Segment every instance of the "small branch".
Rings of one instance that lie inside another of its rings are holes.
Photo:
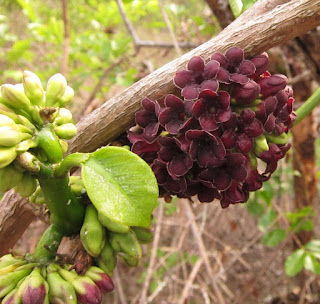
[[[66,76],[67,75],[68,63],[69,53],[70,37],[70,33],[68,17],[68,13],[67,2],[69,0],[61,0],[62,4],[63,17],[64,29],[64,38],[63,51],[63,55],[61,69],[61,73]]]
[[[133,26],[130,21],[126,14],[124,6],[122,0],[116,0],[121,16],[128,31],[132,38],[135,48],[136,52],[138,52],[141,47],[154,47],[171,48],[175,47],[177,49],[176,50],[180,48],[194,48],[198,46],[199,45],[195,44],[189,42],[177,43],[177,45],[171,43],[165,42],[145,41],[140,39],[136,33]],[[181,54],[178,53],[179,57]],[[161,5],[159,1],[159,6]]]
[[[182,53],[177,40],[174,33],[172,26],[169,19],[162,2],[161,0],[158,0],[158,3],[162,14],[168,29],[176,51],[179,57],[180,56],[182,55]]]
[[[227,27],[234,19],[232,12],[228,3],[228,1],[224,0],[205,0],[210,8],[213,14],[217,18],[220,25],[223,28]]]
[[[153,270],[156,260],[157,255],[157,251],[160,239],[161,226],[163,217],[164,209],[164,203],[161,199],[157,217],[156,215],[157,222],[154,234],[154,242],[153,240],[151,255],[144,284],[141,294],[140,301],[139,303],[144,304],[148,303],[147,300],[147,295],[150,284],[151,278],[152,278]]]

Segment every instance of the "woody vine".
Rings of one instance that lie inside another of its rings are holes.
[[[180,89],[180,95],[169,95],[157,101],[146,99],[142,101],[142,110],[136,113],[136,128],[128,132],[128,140],[123,147],[107,146],[91,153],[75,153],[64,157],[68,145],[66,140],[71,139],[76,133],[71,112],[64,107],[72,98],[74,93],[60,73],[49,78],[45,90],[37,75],[26,70],[23,75],[22,84],[1,86],[0,111],[0,173],[1,177],[0,191],[5,192],[12,188],[35,204],[46,204],[50,212],[50,225],[41,238],[34,252],[21,256],[8,254],[0,258],[0,303],[102,303],[102,294],[113,291],[112,275],[118,258],[123,259],[131,267],[137,266],[141,257],[141,244],[152,241],[151,223],[152,215],[159,195],[169,200],[173,196],[208,202],[218,200],[224,209],[231,204],[247,202],[250,192],[259,190],[277,168],[277,163],[289,151],[288,133],[296,118],[296,114],[293,110],[293,93],[284,75],[271,75],[268,71],[268,55],[264,53],[246,60],[241,49],[232,47],[225,54],[214,53],[207,63],[200,57],[191,58],[185,71],[178,71],[173,80],[176,87]],[[56,253],[63,237],[79,234],[83,246],[92,261],[89,265],[79,265],[76,261],[66,262]],[[314,99],[298,111],[298,120],[311,111],[319,101]],[[70,170],[75,167],[81,167],[81,175],[70,175]]]

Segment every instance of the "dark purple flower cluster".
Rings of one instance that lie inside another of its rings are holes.
[[[153,101],[147,98],[142,101],[143,110],[136,113],[136,122],[141,132],[128,131],[128,137],[132,145],[132,151],[140,156],[149,163],[156,176],[163,196],[177,195],[178,197],[187,198],[197,195],[200,202],[210,202],[218,198],[223,208],[236,203],[246,202],[250,191],[255,191],[261,188],[264,181],[268,180],[277,167],[278,160],[284,157],[290,146],[287,142],[287,131],[291,128],[296,116],[293,110],[292,90],[287,86],[287,78],[283,75],[272,75],[267,71],[268,57],[266,52],[249,60],[244,59],[243,50],[233,47],[224,54],[215,52],[207,63],[199,56],[192,58],[189,62],[186,70],[177,72],[173,80],[176,87],[181,90],[181,96],[167,95],[163,100]]]

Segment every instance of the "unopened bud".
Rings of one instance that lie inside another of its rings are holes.
[[[19,89],[19,87],[9,84],[5,84],[1,86],[1,91],[2,97],[4,100],[8,105],[17,109],[23,110],[29,113],[30,113],[32,108],[31,103],[27,96]]]
[[[25,172],[22,179],[15,187],[15,191],[19,193],[22,197],[28,197],[32,195],[35,191],[37,187],[37,182],[35,178],[29,174],[30,173]]]
[[[21,182],[21,181],[23,177],[23,173],[19,172],[12,164],[0,169],[0,192],[3,193],[9,190],[14,187]]]
[[[55,118],[54,119],[53,124],[56,125],[61,125],[69,123],[72,121],[72,114],[68,109],[64,108],[59,108],[59,109]]]
[[[48,80],[48,81],[46,89],[46,99],[45,103],[46,107],[50,107],[54,106],[59,103],[60,99],[64,94],[67,86],[67,82],[65,78],[62,74],[58,73],[54,75]]]
[[[114,289],[114,285],[112,279],[101,269],[95,266],[91,266],[86,272],[85,275],[86,276],[93,280],[100,290],[100,291],[104,293],[108,293],[112,291]]]
[[[22,137],[24,137],[22,133],[16,129],[10,126],[1,126],[0,129],[0,146],[4,146],[9,147],[13,146],[19,143],[25,138]]]
[[[40,106],[44,106],[44,90],[42,86],[40,78],[35,74],[29,71],[24,71],[22,80],[26,96],[29,98],[32,104]]]
[[[8,165],[15,159],[17,155],[15,147],[0,147],[0,168],[6,167]]]
[[[60,99],[59,106],[62,107],[64,106],[71,101],[74,96],[74,90],[69,86],[67,86],[64,94]]]
[[[67,123],[62,125],[54,127],[55,132],[59,138],[66,139],[70,139],[77,133],[77,129],[75,125],[72,123]]]

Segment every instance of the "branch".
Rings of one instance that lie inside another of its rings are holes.
[[[288,3],[281,5],[262,15],[255,14],[260,7],[269,4],[270,0],[260,0],[218,35],[209,41],[160,68],[134,84],[118,95],[109,100],[77,124],[78,134],[69,142],[70,146],[69,152],[77,151],[85,152],[92,151],[104,145],[124,132],[134,124],[134,113],[141,109],[141,100],[146,97],[155,100],[174,91],[173,78],[176,72],[182,69],[193,56],[199,55],[207,59],[215,51],[224,52],[233,45],[243,48],[247,56],[253,56],[305,33],[320,24],[320,0],[293,0]]]

